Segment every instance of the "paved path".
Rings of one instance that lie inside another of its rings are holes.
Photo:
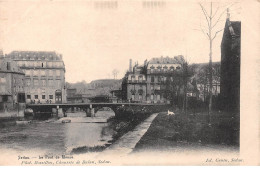
[[[100,154],[105,155],[103,154],[107,155],[111,154],[115,155],[124,156],[128,154],[133,150],[135,146],[139,141],[144,134],[146,133],[152,122],[158,114],[159,113],[154,113],[140,124],[136,126],[136,128],[132,131],[130,131],[117,140],[115,143],[110,146]]]

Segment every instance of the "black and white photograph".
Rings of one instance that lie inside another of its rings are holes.
[[[17,0],[1,0],[0,6],[0,166],[79,166],[172,165],[230,166],[247,165],[259,165],[260,146],[259,141],[259,111],[252,106],[259,103],[252,97],[259,95],[259,83],[253,81],[259,74],[255,70],[260,63],[258,52],[249,50],[253,42],[259,43],[259,21],[253,17],[248,20],[248,15],[259,15],[259,1],[245,3],[241,1],[179,0]]]

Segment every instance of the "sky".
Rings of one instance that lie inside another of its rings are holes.
[[[160,5],[149,7],[142,1],[132,0],[123,0],[119,1],[113,0],[73,0],[19,0],[1,0],[0,5],[0,47],[5,54],[15,50],[42,51],[55,51],[62,54],[66,69],[66,81],[74,83],[84,80],[88,82],[98,79],[109,79],[113,78],[112,72],[114,69],[119,70],[118,79],[122,78],[129,67],[129,58],[140,64],[154,57],[183,55],[189,63],[195,63],[208,62],[209,58],[209,44],[205,35],[201,32],[200,28],[206,26],[206,21],[200,8],[197,1],[173,1],[160,1]],[[213,61],[220,61],[220,45],[223,32],[219,32],[213,44]],[[239,3],[236,3],[230,7],[231,20],[240,20],[240,13],[241,9]],[[220,15],[230,3],[222,2],[218,1],[218,3],[213,3],[213,11],[219,7],[216,17]],[[222,16],[219,24],[215,27],[216,31],[225,27],[226,11]],[[206,0],[201,3],[209,10],[209,4]],[[100,4],[105,1],[110,3],[110,5]],[[112,2],[118,2],[114,6]]]

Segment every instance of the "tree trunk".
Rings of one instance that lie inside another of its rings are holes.
[[[210,46],[209,61],[209,82],[210,86],[209,91],[209,103],[208,118],[208,122],[209,124],[211,123],[211,119],[212,103],[212,41],[213,43],[212,35],[211,30],[212,32],[212,18],[210,18],[209,27],[209,38]],[[211,17],[212,15],[212,2],[211,4]]]

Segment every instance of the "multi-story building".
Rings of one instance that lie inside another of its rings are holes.
[[[16,64],[13,60],[9,58],[5,58],[1,53],[0,56],[0,111],[2,111],[6,112],[14,110],[19,109],[19,105],[21,110],[24,105],[25,105],[25,96],[24,83],[25,75],[23,72]]]
[[[174,58],[167,57],[163,58],[164,57],[158,58],[154,58],[150,60],[147,66],[147,102],[150,103],[169,103],[170,99],[169,101],[166,94],[165,94],[167,79],[173,80],[173,76],[177,74],[175,73],[181,70],[182,64],[180,60],[179,61],[179,56],[175,56]]]
[[[132,69],[132,62],[130,59],[130,65],[129,70],[126,74],[123,80],[122,85],[122,99],[125,100],[134,102],[157,103],[169,103],[170,101],[165,93],[167,88],[166,89],[166,84],[167,80],[172,79],[175,74],[182,68],[182,64],[181,57],[183,56],[175,56],[174,58],[166,57],[154,58],[149,61],[145,61],[144,64],[140,66],[136,63]]]
[[[17,64],[25,74],[25,85],[26,103],[66,103],[66,98],[65,75],[65,67],[64,63],[62,59],[62,55],[55,52],[37,51],[13,51],[7,55],[7,58],[11,59],[17,63]]]

